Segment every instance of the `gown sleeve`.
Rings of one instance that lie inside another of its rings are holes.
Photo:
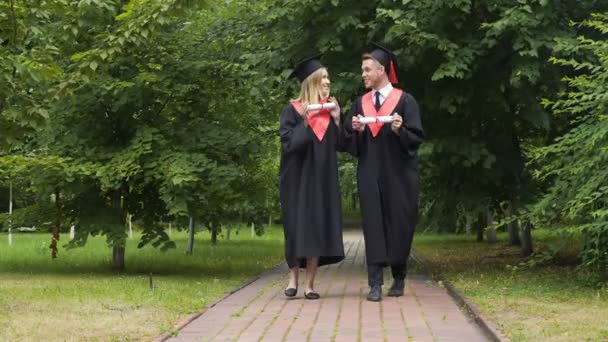
[[[342,123],[340,131],[339,139],[339,143],[342,147],[342,151],[347,152],[355,157],[359,157],[359,150],[358,146],[360,138],[360,133],[353,130],[352,125],[352,117],[356,115],[357,109],[356,111],[357,103],[353,103],[353,107]]]
[[[288,106],[284,110],[280,118],[279,133],[281,140],[282,147],[283,152],[287,154],[297,152],[305,149],[307,145],[311,142],[312,137],[307,126],[305,126],[303,121],[292,107]]]
[[[419,105],[413,96],[409,94],[406,94],[405,109],[405,113],[403,119],[403,124],[400,130],[399,138],[401,147],[409,156],[414,156],[419,146],[424,140],[425,135],[422,126]]]
[[[341,152],[346,152],[347,143],[343,136],[342,131],[342,129],[344,122],[341,122],[339,126],[334,123],[333,118],[329,124],[334,127],[332,127],[337,133],[335,136],[335,147],[336,151]]]

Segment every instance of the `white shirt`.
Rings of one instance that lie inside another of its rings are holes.
[[[374,102],[375,100],[376,92],[379,92],[380,94],[379,100],[381,105],[383,104],[385,100],[393,89],[393,87],[391,83],[389,82],[387,85],[379,89],[375,89],[372,95],[372,98]]]

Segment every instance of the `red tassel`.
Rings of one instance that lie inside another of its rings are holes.
[[[394,63],[391,59],[390,64],[390,74],[389,79],[392,84],[397,84],[398,82],[397,76],[395,70]]]

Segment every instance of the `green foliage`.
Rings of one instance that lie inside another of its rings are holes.
[[[382,41],[397,54],[397,73],[403,87],[417,98],[422,108],[422,117],[428,140],[420,151],[421,165],[423,225],[432,229],[454,231],[469,217],[475,217],[489,205],[496,210],[501,202],[512,201],[517,209],[525,204],[537,187],[524,165],[524,150],[541,142],[551,127],[551,118],[537,100],[555,93],[560,86],[559,67],[545,62],[558,47],[556,39],[573,39],[579,29],[567,23],[585,19],[593,10],[608,10],[605,3],[594,1],[581,3],[573,0],[555,3],[546,1],[494,1],[488,2],[423,0],[419,1],[297,1],[293,0],[272,11],[271,22],[287,36],[299,38],[285,42],[288,51],[277,49],[283,60],[313,51],[320,51],[332,77],[332,88],[348,110],[350,100],[364,91],[359,73],[361,54],[369,49],[369,41]]]
[[[539,180],[549,184],[548,189],[531,208],[531,215],[536,219],[546,224],[562,221],[580,227],[585,233],[585,247],[582,254],[584,265],[598,269],[601,273],[608,275],[608,195],[608,175],[605,171],[608,160],[608,119],[608,42],[605,37],[608,32],[608,14],[594,14],[591,19],[582,22],[579,26],[589,29],[587,35],[578,37],[576,41],[563,42],[563,57],[552,57],[551,62],[568,70],[563,80],[567,87],[556,100],[545,99],[542,103],[558,117],[568,118],[570,129],[547,146],[537,148],[531,151],[531,164],[536,167],[534,175]]]
[[[433,1],[408,2],[407,8],[388,8],[377,12],[390,26],[384,38],[397,48],[406,82],[422,103],[424,125],[431,139],[421,152],[422,160],[423,207],[425,211],[424,224],[443,230],[458,230],[457,222],[464,222],[466,216],[474,216],[488,205],[498,212],[499,202],[513,201],[516,208],[525,203],[534,185],[524,166],[523,150],[543,137],[550,124],[548,113],[538,104],[538,97],[548,96],[558,88],[558,68],[546,62],[556,45],[555,39],[561,37],[566,39],[574,36],[577,29],[568,25],[568,21],[583,18],[595,4],[589,3],[582,7],[576,2],[553,4],[537,1],[504,1],[482,2],[458,1],[445,2]]]
[[[194,216],[197,221],[216,224],[235,215],[234,205],[243,202],[249,194],[240,192],[246,168],[252,165],[251,155],[260,145],[257,126],[251,125],[257,111],[246,90],[251,89],[251,79],[243,70],[240,60],[235,53],[238,48],[249,48],[248,43],[226,41],[224,45],[205,44],[225,33],[219,20],[205,11],[192,12],[184,1],[132,1],[114,18],[109,18],[109,27],[99,32],[91,45],[73,55],[64,95],[55,105],[56,120],[50,125],[45,143],[53,154],[68,155],[77,160],[94,162],[98,167],[88,188],[78,193],[71,209],[82,232],[73,244],[84,244],[87,234],[106,234],[111,244],[119,244],[124,239],[126,212],[142,223],[144,232],[140,247],[149,243],[164,249],[174,246],[157,222],[170,221],[185,216]]]
[[[57,61],[60,57],[63,41],[59,27],[63,21],[62,14],[67,8],[68,2],[64,0],[56,0],[46,1],[42,4],[37,2],[9,0],[0,3],[0,153],[19,144],[21,139],[32,135],[36,130],[40,129],[49,117],[47,89],[60,78],[63,70]]]
[[[49,231],[49,224],[52,220],[54,212],[54,208],[50,199],[46,202],[40,203],[22,208],[14,209],[12,215],[5,213],[0,213],[0,231],[7,231],[10,223],[12,224],[12,228],[23,227],[35,227],[44,231]]]
[[[594,234],[604,230],[606,182],[599,168],[605,161],[605,112],[606,92],[600,80],[605,79],[604,42],[598,38],[605,29],[602,15],[580,25],[570,25],[608,8],[606,1],[550,1],[540,0],[473,2],[468,0],[372,1],[285,0],[278,7],[274,2],[158,0],[23,1],[11,0],[0,3],[0,186],[4,189],[11,182],[20,195],[19,213],[38,215],[31,222],[41,222],[51,194],[61,192],[62,222],[80,227],[70,246],[83,246],[91,235],[104,235],[112,246],[124,246],[127,214],[143,229],[140,247],[150,244],[165,250],[174,246],[164,229],[167,222],[184,222],[190,217],[217,233],[224,224],[239,221],[259,224],[279,215],[277,184],[279,146],[276,132],[280,110],[297,92],[297,83],[287,78],[295,61],[315,52],[322,52],[332,80],[332,91],[347,111],[353,99],[364,92],[360,78],[360,58],[370,41],[382,41],[397,53],[397,71],[403,88],[418,98],[428,139],[420,151],[422,226],[430,230],[459,231],[489,209],[502,217],[501,203],[511,202],[516,212],[540,194],[545,194],[532,210],[536,222],[573,223]],[[340,170],[345,207],[355,195],[355,169],[351,158],[342,158]],[[562,69],[569,68],[566,85],[570,88],[561,100],[538,102],[563,90]],[[590,246],[602,240],[590,238]],[[588,37],[575,40],[583,32]],[[0,198],[6,203],[5,189]]]
[[[151,244],[164,250],[175,246],[159,222],[180,221],[190,216],[215,228],[224,222],[240,220],[258,221],[278,212],[276,141],[273,124],[280,97],[268,91],[276,78],[255,67],[264,62],[257,49],[267,38],[261,35],[259,11],[265,4],[247,4],[241,1],[204,3],[184,0],[114,1],[57,1],[15,8],[16,1],[0,5],[0,24],[12,29],[16,18],[20,31],[3,31],[2,42],[15,48],[3,50],[3,76],[12,81],[20,79],[22,71],[9,61],[31,52],[34,41],[20,42],[5,39],[4,32],[14,32],[25,41],[36,25],[44,28],[37,43],[55,42],[56,55],[43,55],[56,70],[45,80],[30,72],[27,81],[33,92],[43,93],[45,97],[30,98],[29,108],[44,108],[48,119],[35,126],[22,119],[15,106],[7,107],[25,83],[2,89],[0,126],[2,139],[6,139],[0,154],[0,181],[3,186],[13,182],[16,188],[48,202],[49,195],[59,190],[62,196],[63,221],[78,226],[76,238],[69,243],[71,247],[85,245],[89,236],[105,235],[110,245],[124,246],[127,212],[142,226],[143,232],[139,247]],[[1,157],[9,148],[12,155]]]

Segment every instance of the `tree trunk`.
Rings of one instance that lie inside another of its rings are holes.
[[[126,234],[122,235],[122,233],[119,239],[113,241],[112,262],[112,269],[116,271],[124,271],[125,267]],[[126,221],[127,213],[125,204],[126,200],[123,195],[124,188],[119,189],[121,190],[116,191],[112,199],[112,207],[116,209],[120,216],[119,222],[124,234],[126,229]]]
[[[486,211],[486,223],[487,237],[487,242],[490,243],[496,243],[497,241],[496,229],[494,227],[490,227],[494,222],[494,216],[490,208],[489,207]]]
[[[511,222],[507,224],[508,235],[509,237],[508,241],[509,245],[516,246],[522,245],[521,244],[521,242],[519,234],[519,225],[517,221],[511,221]],[[513,215],[513,203],[509,202],[506,209],[505,213],[507,217],[509,217]]]
[[[132,239],[133,239],[133,235],[132,222],[132,215],[130,214],[127,215],[128,219],[129,233],[129,238]]]
[[[521,241],[519,231],[519,226],[517,221],[513,221],[508,224],[509,244],[513,246],[517,246],[521,245]]]
[[[217,236],[219,231],[219,227],[220,227],[218,223],[211,223],[211,243],[215,245],[217,242]]]
[[[530,256],[533,252],[533,248],[532,237],[531,233],[532,225],[530,222],[523,222],[522,227],[521,255],[525,257]]]
[[[478,216],[475,226],[477,234],[477,242],[483,242],[484,238],[484,223],[483,214],[479,212]]]
[[[116,271],[123,271],[125,268],[125,249],[124,240],[123,243],[118,242],[118,244],[116,241],[113,247],[112,262],[112,269]]]
[[[192,254],[193,254],[194,234],[194,221],[192,217],[190,215],[189,222],[189,232],[188,237],[187,248],[186,253],[191,255]]]
[[[12,247],[12,222],[13,202],[13,191],[12,182],[13,181],[9,182],[9,212],[8,233],[8,245]]]
[[[52,258],[55,259],[58,253],[58,249],[57,245],[60,238],[60,230],[62,214],[61,205],[61,196],[60,192],[57,188],[55,191],[55,223],[53,227],[51,244],[50,246]]]
[[[231,230],[231,226],[229,226],[225,229],[227,230],[226,233],[226,240],[230,240]]]

